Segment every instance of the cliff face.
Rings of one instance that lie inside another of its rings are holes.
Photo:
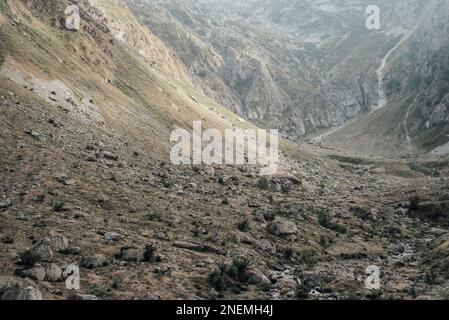
[[[272,177],[259,177],[260,169],[251,165],[175,165],[170,159],[172,129],[183,128],[190,132],[193,121],[202,120],[204,129],[258,129],[195,89],[189,79],[243,114],[294,135],[341,123],[357,115],[361,118],[331,135],[360,150],[370,145],[376,154],[405,145],[399,136],[409,129],[409,140],[416,147],[415,135],[425,119],[430,119],[429,128],[444,126],[446,98],[442,99],[447,78],[447,56],[443,38],[447,33],[446,25],[428,21],[420,33],[396,28],[400,23],[392,20],[388,33],[374,33],[380,39],[390,39],[383,49],[375,46],[381,42],[369,37],[342,36],[350,18],[339,20],[340,12],[352,15],[354,10],[340,2],[287,2],[295,6],[282,9],[273,1],[226,2],[210,1],[183,2],[167,9],[152,0],[151,20],[165,42],[138,22],[120,0],[0,0],[0,299],[150,300],[155,299],[187,300],[372,299],[444,299],[448,290],[449,167],[447,159],[436,161],[356,157],[353,153],[283,140],[279,142],[279,172]],[[367,266],[380,265],[382,288],[373,292],[365,284]],[[68,289],[64,277],[80,270],[80,291]],[[76,3],[80,17],[69,20],[66,12],[68,4]],[[324,14],[330,10],[333,24],[328,27]],[[292,21],[297,13],[312,21]],[[388,102],[384,108],[378,108],[380,96]],[[218,20],[209,19],[205,4]],[[304,37],[316,30],[322,36]],[[441,4],[434,9],[448,12]]]
[[[401,84],[393,88],[391,94],[395,97],[409,93],[414,97],[415,104],[403,107],[406,111],[404,122],[404,130],[408,138],[419,148],[425,151],[431,150],[448,141],[449,127],[449,40],[448,36],[449,28],[449,1],[431,1],[425,13],[426,19],[422,19],[416,32],[416,36],[392,62],[392,67],[387,77],[391,84]]]
[[[152,65],[167,73],[171,76],[181,81],[190,82],[187,72],[184,66],[174,54],[149,30],[140,24],[126,5],[120,0],[91,0],[90,2],[100,13],[105,18],[107,26],[116,40],[133,48],[140,54],[149,60]]]
[[[420,12],[414,23],[414,27],[407,34],[395,49],[388,54],[382,70],[382,84],[381,88],[387,102],[381,110],[375,110],[375,113],[364,117],[358,122],[352,123],[325,139],[328,144],[361,152],[371,152],[375,150],[389,154],[403,154],[430,153],[436,155],[443,155],[449,153],[448,143],[449,139],[449,78],[448,59],[449,39],[447,35],[449,31],[448,19],[449,15],[449,1],[435,1],[427,1],[425,5],[412,11],[405,11],[404,19],[413,16],[413,12]]]
[[[416,1],[381,1],[382,31],[368,30],[365,26],[365,10],[370,1],[273,1],[265,0],[243,1],[190,0],[186,1],[165,1],[127,0],[128,4],[136,15],[159,37],[178,54],[187,67],[193,80],[206,94],[245,117],[266,126],[278,128],[287,136],[295,138],[323,129],[341,126],[350,119],[377,106],[379,99],[378,80],[375,72],[382,58],[409,32],[420,13],[420,4]]]

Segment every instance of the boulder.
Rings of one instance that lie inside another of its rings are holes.
[[[119,157],[115,154],[111,152],[107,151],[103,151],[102,154],[102,156],[106,159],[114,161],[118,161],[119,159]]]
[[[7,199],[0,201],[0,212],[6,210],[10,205],[11,207],[11,201],[10,199]]]
[[[268,229],[271,234],[282,237],[293,235],[295,235],[298,231],[296,224],[292,221],[288,220],[278,217],[276,217],[273,222],[272,222],[268,225]]]
[[[69,242],[69,240],[65,237],[61,235],[54,235],[56,236],[49,237],[48,240],[52,249],[56,252],[63,252],[67,250],[68,250]]]
[[[271,282],[269,278],[265,275],[258,269],[254,268],[252,268],[248,270],[248,283],[260,286],[267,286],[271,285]]]
[[[156,259],[156,255],[154,254],[156,250],[155,246],[151,244],[150,244],[146,246],[144,250],[139,249],[134,247],[122,247],[120,253],[116,255],[116,259],[117,258],[123,261],[130,262],[154,262]]]
[[[88,269],[92,269],[102,267],[107,265],[108,264],[108,260],[107,259],[104,255],[100,254],[97,254],[83,258],[81,262],[81,266]]]
[[[34,282],[28,279],[23,280],[21,279],[12,281],[5,285],[0,288],[0,300],[42,300],[42,295]]]
[[[57,265],[55,264],[51,264],[47,267],[46,272],[45,279],[46,281],[55,282],[61,281],[63,278],[62,274],[63,272],[61,268]]]
[[[73,292],[75,293],[70,294],[67,298],[67,300],[72,300],[87,301],[91,301],[100,300],[94,295],[84,294]]]
[[[31,266],[35,265],[35,263],[40,262],[51,262],[53,259],[53,251],[49,243],[43,242],[41,241],[36,244],[29,250],[21,254],[20,256],[22,263],[26,265]]]
[[[118,233],[112,232],[106,232],[104,235],[105,240],[110,241],[118,241],[122,239],[122,235]]]
[[[20,277],[29,278],[33,280],[43,281],[45,278],[46,273],[44,268],[41,265],[37,265],[29,269],[21,270],[18,272]]]

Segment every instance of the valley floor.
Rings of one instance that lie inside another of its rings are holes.
[[[366,160],[307,145],[292,145],[285,151],[289,172],[266,180],[260,178],[253,167],[175,167],[155,156],[155,150],[142,148],[118,132],[80,122],[65,111],[35,98],[27,90],[2,79],[0,83],[0,138],[1,144],[0,179],[0,285],[26,277],[32,278],[45,299],[65,299],[70,295],[61,272],[71,263],[80,266],[81,292],[102,299],[211,299],[223,298],[244,299],[420,299],[449,297],[449,237],[448,230],[449,174],[447,162],[414,160]],[[380,289],[367,290],[365,282],[369,265],[380,268]]]

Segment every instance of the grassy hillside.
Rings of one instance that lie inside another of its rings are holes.
[[[223,128],[235,125],[251,126],[249,123],[242,124],[234,114],[206,97],[200,92],[193,88],[180,63],[149,30],[141,26],[130,14],[128,10],[116,1],[98,1],[100,7],[107,8],[105,16],[95,8],[87,4],[81,5],[82,19],[81,30],[77,32],[66,30],[63,25],[62,13],[67,2],[55,0],[51,2],[29,1],[12,1],[2,2],[2,13],[9,21],[0,25],[1,54],[3,65],[2,74],[23,85],[27,82],[60,80],[69,89],[88,113],[98,114],[98,118],[112,128],[118,128],[146,143],[154,144],[155,149],[161,149],[167,156],[169,132],[176,126],[190,127],[193,120],[205,119],[205,126]],[[126,41],[121,41],[112,30],[121,26],[126,32]],[[39,92],[47,101],[51,93]],[[93,100],[93,104],[84,105],[85,100]]]

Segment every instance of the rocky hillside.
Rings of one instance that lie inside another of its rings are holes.
[[[193,87],[204,85],[172,44],[145,27],[121,1],[6,0],[0,2],[0,230],[0,299],[281,299],[411,299],[446,298],[449,294],[448,269],[449,181],[448,161],[371,159],[311,145],[281,142],[281,166],[278,174],[261,178],[255,166],[175,166],[169,160],[169,134],[175,127],[190,129],[193,120],[202,120],[205,127],[224,128],[255,127]],[[300,55],[305,65],[296,71],[305,76],[298,78],[304,91],[311,89],[326,76],[312,63],[316,59],[305,46]],[[192,32],[192,38],[178,37],[182,43],[197,43],[190,53],[210,63],[205,73],[220,65],[223,53],[211,47]],[[263,84],[278,86],[267,60],[261,70],[259,52],[234,51],[255,65],[243,64],[235,70],[236,80],[251,69],[256,74],[266,67]],[[375,265],[381,270],[381,287],[375,290],[365,285],[367,267]],[[79,28],[67,29],[67,5],[78,4],[81,18]],[[80,290],[69,290],[65,283],[75,265],[80,269]],[[285,99],[280,90],[272,99]],[[276,42],[260,44],[265,50]],[[265,59],[278,59],[273,51]],[[285,66],[279,57],[279,74]],[[291,50],[298,50],[293,39]],[[223,80],[223,90],[229,87]]]
[[[371,32],[365,28],[364,11],[369,2],[340,3],[317,1],[203,1],[196,0],[182,1],[161,1],[131,0],[127,2],[146,25],[176,51],[188,68],[193,79],[207,94],[233,110],[250,119],[265,125],[281,129],[288,136],[297,137],[324,128],[338,126],[360,113],[371,109],[378,101],[375,71],[377,62],[408,29],[410,21],[402,17],[407,15],[399,10],[396,16],[395,7],[386,2],[382,5],[388,32]]]

